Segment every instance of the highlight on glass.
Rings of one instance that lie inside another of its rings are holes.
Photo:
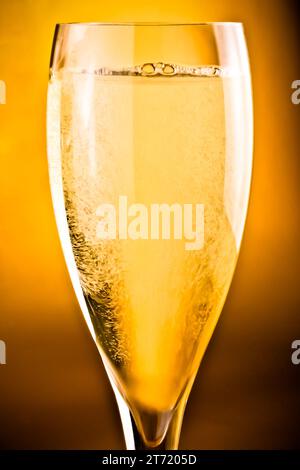
[[[48,156],[52,197],[58,229],[68,269],[80,307],[99,350],[119,407],[127,449],[177,449],[185,406],[199,366],[219,317],[235,270],[246,217],[251,176],[253,131],[251,85],[247,50],[242,23],[166,24],[124,24],[78,23],[57,25],[55,33],[51,60],[47,112]]]

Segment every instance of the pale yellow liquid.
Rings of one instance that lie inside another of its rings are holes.
[[[190,380],[194,377],[221,311],[231,280],[237,257],[236,243],[224,204],[226,161],[226,129],[224,103],[224,83],[232,78],[191,76],[158,77],[126,76],[99,76],[90,74],[66,73],[51,80],[48,109],[50,166],[55,178],[62,168],[62,175],[65,205],[72,247],[82,288],[96,334],[97,344],[121,392],[132,408],[152,413],[173,409]],[[96,209],[103,202],[118,204],[119,195],[127,195],[129,203],[142,203],[148,206],[152,203],[200,203],[205,205],[204,247],[198,251],[185,251],[185,240],[99,240],[96,235],[97,222]],[[59,145],[51,145],[55,141],[59,141]]]

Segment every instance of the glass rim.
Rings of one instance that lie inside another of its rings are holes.
[[[148,26],[153,27],[169,27],[192,26],[241,26],[244,24],[241,22],[232,21],[224,22],[154,22],[144,22],[140,21],[134,22],[77,22],[57,23],[56,26],[114,26],[141,27],[139,26],[146,27]]]

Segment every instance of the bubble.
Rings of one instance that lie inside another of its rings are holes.
[[[150,63],[146,63],[142,65],[141,70],[142,75],[154,75],[155,73],[155,68],[154,64]]]
[[[171,64],[167,64],[164,66],[163,73],[166,75],[171,75],[175,74],[175,70],[174,66],[170,65]]]

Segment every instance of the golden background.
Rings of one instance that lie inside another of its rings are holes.
[[[291,103],[291,81],[300,78],[296,1],[230,0],[119,1],[73,0],[0,0],[0,78],[7,84],[7,105],[0,105],[0,142],[1,170],[0,174],[1,230],[0,256],[1,264],[0,337],[7,345],[7,365],[0,365],[0,448],[120,448],[124,446],[117,408],[101,362],[78,307],[64,263],[53,216],[48,180],[45,138],[45,118],[48,66],[55,23],[77,21],[244,21],[252,68],[255,114],[255,154],[252,192],[245,234],[236,274],[221,318],[204,359],[190,398],[183,426],[181,448],[235,449],[246,448],[286,448],[299,446],[300,434],[297,418],[299,414],[300,368],[291,364],[291,342],[300,337],[299,238],[300,225],[298,205],[300,192],[299,179],[299,108]]]

